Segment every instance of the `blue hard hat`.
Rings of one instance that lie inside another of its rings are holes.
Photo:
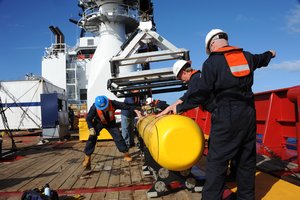
[[[97,96],[95,99],[95,105],[98,110],[103,110],[107,108],[109,104],[109,99],[105,96]]]

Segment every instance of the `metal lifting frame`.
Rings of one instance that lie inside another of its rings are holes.
[[[149,94],[153,94],[186,90],[186,84],[176,78],[173,74],[171,67],[155,69],[150,69],[127,73],[129,74],[119,74],[120,67],[125,67],[129,65],[145,64],[149,64],[150,62],[154,62],[180,59],[189,60],[189,50],[178,48],[154,31],[151,30],[152,26],[151,22],[141,22],[138,30],[122,45],[125,46],[121,52],[110,60],[112,78],[108,80],[108,89],[118,97],[132,96],[133,94],[129,91],[138,90],[141,92],[137,95]],[[145,47],[155,47],[155,50],[144,52],[139,51]]]

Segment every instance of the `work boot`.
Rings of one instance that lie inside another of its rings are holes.
[[[132,157],[130,156],[128,152],[127,152],[125,153],[124,154],[124,161],[130,162],[131,160],[132,162]]]
[[[85,155],[83,163],[82,162],[83,167],[88,168],[92,167],[91,166],[91,156],[89,155]]]

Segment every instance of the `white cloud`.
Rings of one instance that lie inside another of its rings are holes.
[[[287,17],[287,26],[289,30],[293,32],[300,33],[300,5],[298,5],[293,9],[292,9]]]
[[[288,71],[293,72],[300,72],[300,60],[294,60],[290,61],[284,61],[280,63],[272,64],[272,68],[274,68]]]

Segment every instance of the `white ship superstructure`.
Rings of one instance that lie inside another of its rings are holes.
[[[45,54],[42,59],[42,77],[50,81],[54,84],[66,90],[68,98],[68,102],[74,104],[79,105],[86,102],[87,98],[88,74],[88,68],[93,56],[99,42],[99,37],[95,36],[89,36],[81,37],[77,40],[77,44],[73,47],[67,46],[64,42],[63,35],[58,27],[49,26],[50,30],[54,33],[55,37],[55,41],[50,47],[45,49]]]
[[[95,97],[99,95],[105,95],[112,99],[118,98],[107,90],[107,81],[111,76],[109,60],[121,50],[121,46],[127,38],[125,37],[137,28],[139,21],[138,15],[139,9],[137,0],[129,1],[118,0],[108,1],[97,0],[93,1],[89,0],[80,0],[79,5],[83,10],[82,17],[76,24],[86,32],[91,33],[92,37],[80,37],[75,47],[71,48],[64,43],[64,34],[56,27],[49,27],[55,36],[55,43],[45,50],[45,54],[42,60],[42,76],[56,85],[67,90],[69,102],[77,104],[87,101],[89,107],[93,102]],[[131,66],[123,69],[125,70],[120,70],[120,74],[137,70],[136,64]]]
[[[126,39],[126,35],[134,31],[137,27],[139,22],[138,15],[138,1],[133,1],[113,0],[109,1],[97,0],[93,1],[87,0],[81,0],[80,3],[84,9],[83,15],[78,24],[87,31],[99,35],[99,43],[90,64],[89,69],[87,97],[87,103],[89,108],[94,101],[95,97],[99,95],[105,95],[112,99],[117,99],[111,92],[107,90],[107,82],[110,77],[111,79],[110,64],[110,59],[120,51],[122,45]],[[124,68],[124,70],[120,70],[120,74],[132,71],[136,71],[137,69],[136,65],[132,65],[132,66]]]
[[[58,27],[49,27],[55,36],[55,43],[51,47],[46,49],[45,55],[42,61],[42,77],[43,77],[59,87],[66,89],[69,103],[80,105],[81,104],[87,102],[87,110],[92,104],[96,96],[101,95],[105,95],[111,99],[116,99],[132,95],[131,91],[136,90],[140,90],[139,95],[149,95],[167,92],[180,91],[186,88],[184,84],[175,78],[170,67],[156,70],[150,69],[150,63],[178,59],[189,59],[189,54],[188,50],[178,48],[157,33],[153,18],[153,6],[151,0],[79,0],[79,6],[82,10],[81,17],[78,21],[71,19],[69,20],[81,28],[83,33],[89,33],[89,37],[85,36],[81,34],[76,46],[72,48],[68,47],[64,42],[64,36]]]

